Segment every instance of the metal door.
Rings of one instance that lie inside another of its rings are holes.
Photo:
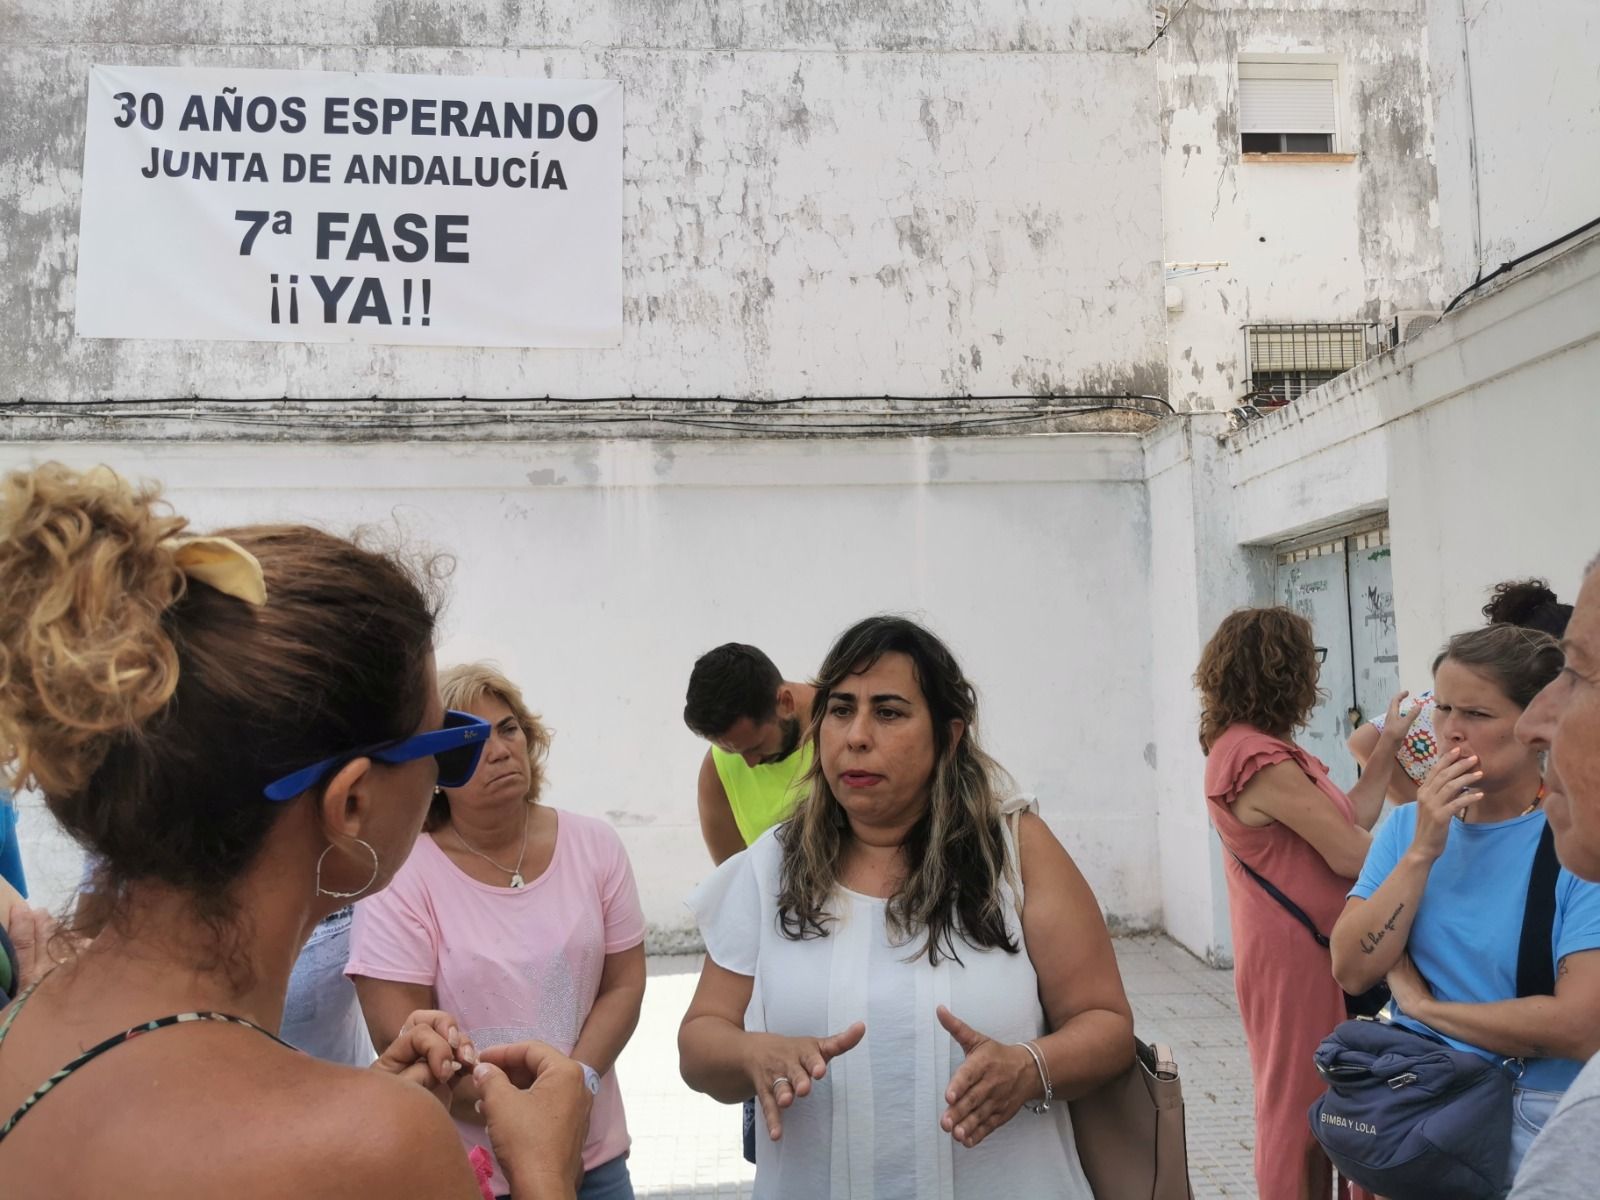
[[[1278,601],[1311,620],[1317,644],[1328,651],[1319,682],[1322,695],[1298,741],[1328,765],[1333,781],[1346,790],[1358,779],[1358,768],[1345,743],[1357,724],[1384,711],[1390,696],[1398,689],[1398,662],[1388,530],[1382,528],[1281,551],[1277,571]]]
[[[1399,689],[1397,636],[1395,626],[1391,558],[1387,528],[1347,538],[1347,568],[1351,601],[1352,656],[1355,705],[1364,721],[1384,713],[1393,694]]]

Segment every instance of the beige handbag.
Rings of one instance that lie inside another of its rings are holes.
[[[1194,1200],[1188,1173],[1183,1096],[1177,1067],[1168,1046],[1146,1044],[1135,1039],[1136,1059],[1127,1070],[1092,1093],[1069,1104],[1075,1143],[1081,1163],[1096,1200]]]
[[[1083,1169],[1096,1200],[1194,1200],[1188,1173],[1183,1100],[1177,1065],[1168,1046],[1146,1044],[1135,1038],[1136,1059],[1128,1069],[1093,1092],[1069,1104],[1075,1143]],[[1022,811],[1039,811],[1032,795],[1017,795],[1003,802],[1000,812],[1015,845]],[[1019,869],[1007,855],[1006,870],[1017,897],[1023,895]]]

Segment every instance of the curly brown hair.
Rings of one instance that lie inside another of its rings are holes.
[[[1305,723],[1318,699],[1318,667],[1311,625],[1305,617],[1281,606],[1238,610],[1224,619],[1204,649],[1194,680],[1202,699],[1199,740],[1207,754],[1221,733],[1232,724],[1247,724],[1283,739]]]
[[[185,531],[188,521],[168,510],[155,485],[132,484],[103,467],[81,472],[48,463],[0,477],[0,750],[8,781],[41,789],[57,822],[99,860],[92,899],[74,923],[87,932],[128,915],[134,885],[163,885],[180,894],[213,935],[213,944],[194,947],[198,958],[241,979],[253,977],[238,932],[251,915],[238,909],[234,888],[291,805],[264,802],[263,790],[274,778],[355,747],[400,739],[415,730],[428,706],[435,607],[429,574],[396,557],[307,526],[265,525],[219,530],[260,562],[270,602],[256,607],[183,574],[169,539]]]

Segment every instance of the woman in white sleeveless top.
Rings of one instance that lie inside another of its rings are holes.
[[[905,619],[875,616],[843,634],[821,669],[810,731],[816,750],[810,793],[791,819],[721,866],[690,900],[709,949],[697,992],[680,1032],[681,1071],[691,1086],[729,1104],[756,1095],[769,1135],[757,1139],[757,1198],[857,1200],[1093,1200],[1078,1159],[1065,1103],[1119,1074],[1133,1059],[1132,1017],[1100,910],[1081,874],[1040,818],[998,798],[1003,775],[977,744],[975,695],[947,648],[932,633]]]

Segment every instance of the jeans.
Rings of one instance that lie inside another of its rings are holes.
[[[627,1154],[625,1153],[586,1172],[580,1181],[577,1192],[578,1200],[634,1200],[635,1195],[626,1163]],[[500,1196],[495,1200],[511,1200],[511,1196]]]
[[[1513,1092],[1513,1106],[1512,1141],[1510,1161],[1510,1174],[1514,1177],[1526,1153],[1562,1098],[1562,1093],[1536,1090],[1516,1087]]]
[[[634,1200],[634,1193],[627,1165],[627,1155],[623,1154],[586,1172],[580,1182],[577,1194],[579,1200]]]

